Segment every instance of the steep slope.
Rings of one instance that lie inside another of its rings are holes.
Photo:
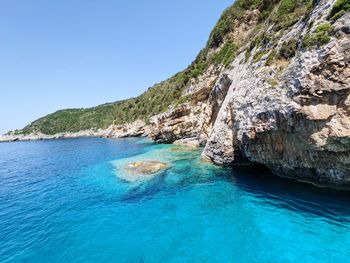
[[[315,4],[312,0],[300,0],[296,1],[286,0],[254,0],[246,1],[240,0],[226,10],[211,33],[207,46],[201,51],[196,60],[197,64],[202,65],[203,73],[187,84],[182,95],[190,97],[190,102],[175,110],[173,115],[172,110],[151,119],[154,127],[152,137],[159,142],[170,142],[185,136],[192,136],[200,134],[202,144],[207,140],[232,80],[229,76],[230,69],[235,68],[234,64],[241,65],[256,64],[264,56],[272,50],[269,63],[273,61],[278,40],[284,32],[289,30],[292,26],[311,12]],[[288,62],[288,58],[279,59],[276,63],[284,64]],[[238,78],[242,72],[238,71],[236,73]],[[291,49],[295,48],[291,42]]]
[[[350,60],[350,17],[348,0],[294,1],[255,1],[266,8],[260,9],[254,5],[246,10],[240,17],[235,19],[230,30],[226,31],[225,40],[231,35],[238,46],[237,55],[227,68],[221,68],[220,73],[197,79],[191,90],[192,99],[190,103],[180,108],[152,118],[153,126],[152,138],[161,142],[169,142],[186,137],[190,137],[205,146],[203,157],[221,165],[231,165],[245,160],[266,165],[277,175],[337,188],[350,189]],[[216,77],[212,84],[207,83],[212,76]],[[227,40],[217,48],[223,48]]]
[[[334,18],[334,11],[331,7],[334,1],[319,1],[311,13],[282,34],[275,48],[255,47],[254,54],[264,53],[259,61],[242,64],[234,63],[229,73],[233,83],[230,87],[203,154],[207,158],[221,164],[230,164],[235,162],[235,153],[254,162],[265,164],[276,174],[316,183],[320,185],[330,185],[340,188],[348,188],[350,184],[350,49],[349,29],[350,23],[349,12]],[[266,34],[272,33],[270,27]],[[290,57],[289,61],[282,61]]]

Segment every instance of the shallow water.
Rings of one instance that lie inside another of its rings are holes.
[[[148,141],[137,139],[107,140],[103,139],[76,139],[70,140],[9,143],[0,144],[0,262],[241,262],[350,262],[350,197],[348,193],[322,189],[274,177],[265,171],[254,169],[223,169],[201,161],[199,151],[190,151],[167,145],[156,145]],[[167,161],[172,167],[150,179],[131,183],[123,180],[124,167],[127,163],[137,160],[155,160]]]

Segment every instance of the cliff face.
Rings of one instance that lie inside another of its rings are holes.
[[[192,82],[190,86],[184,91],[184,96],[190,96],[190,102],[183,104],[179,107],[171,109],[163,114],[157,115],[151,118],[151,131],[149,136],[156,141],[162,143],[170,143],[183,138],[196,138],[203,146],[208,138],[217,116],[220,107],[224,100],[231,82],[231,81],[226,74],[220,75],[220,71],[210,68],[203,76]]]
[[[244,13],[244,18],[230,34],[237,36],[245,35],[258,38],[261,33],[265,39],[254,46],[251,41],[237,51],[237,56],[227,68],[210,69],[190,87],[186,91],[191,97],[191,102],[176,109],[172,109],[161,115],[152,118],[153,130],[150,136],[159,142],[170,142],[185,137],[193,137],[204,146],[203,157],[221,165],[231,165],[244,159],[265,165],[278,175],[337,188],[350,188],[350,12],[345,12],[335,20],[330,19],[330,14],[335,1],[325,0],[319,1],[292,26],[286,29],[277,31],[272,23],[266,23],[257,29],[259,10],[249,10]]]

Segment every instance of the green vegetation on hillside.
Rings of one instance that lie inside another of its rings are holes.
[[[263,50],[261,51],[260,51],[255,54],[253,59],[254,63],[256,63],[260,61],[262,57],[268,53],[270,51],[268,50]]]
[[[279,39],[278,35],[281,31],[286,30],[298,21],[303,18],[311,11],[315,4],[315,0],[279,0],[281,1],[265,0],[263,5],[264,9],[260,11],[259,23],[258,24],[253,32],[255,36],[249,44],[245,54],[245,61],[248,60],[255,47],[258,50],[255,54],[253,60],[254,63],[258,62],[266,54],[270,52],[266,62],[267,65],[271,65],[278,59],[289,59],[295,56],[295,54],[297,47],[297,40],[293,40],[283,43],[280,52],[276,53],[275,49]],[[267,30],[271,24],[272,26],[272,30]]]
[[[37,131],[47,134],[53,134],[63,132],[76,132],[82,130],[94,128],[106,128],[113,123],[120,124],[131,122],[139,119],[146,120],[150,117],[163,111],[167,110],[168,106],[177,103],[181,98],[182,89],[188,80],[187,74],[191,74],[191,70],[179,73],[169,80],[156,85],[148,90],[139,97],[113,103],[106,104],[91,108],[83,109],[73,109],[61,110],[37,120],[26,127],[21,131],[24,133],[29,133]]]
[[[290,39],[289,41],[283,42],[281,46],[279,51],[278,51],[275,49],[271,50],[271,51],[266,61],[266,65],[269,66],[276,64],[276,61],[281,60],[285,60],[287,61],[294,57],[296,54],[297,49],[298,47],[298,43],[297,39]]]
[[[233,31],[236,26],[236,19],[239,23],[244,14],[247,10],[252,10],[256,9],[260,11],[260,15],[259,20],[263,20],[272,10],[274,5],[278,3],[281,0],[237,0],[234,5],[229,8],[225,10],[212,32],[211,32],[207,46],[207,48],[216,48],[220,46],[224,42],[225,38],[229,33]]]
[[[350,0],[337,0],[333,6],[328,17],[328,19],[332,20],[336,20],[339,18],[348,11],[350,10]]]
[[[237,50],[238,50],[238,45],[232,41],[227,41],[221,49],[221,50],[213,55],[212,59],[215,64],[222,64],[226,66],[227,66],[235,59]]]
[[[298,45],[298,43],[296,39],[292,39],[286,42],[283,42],[281,48],[279,52],[279,56],[285,59],[289,59],[295,56]]]
[[[278,30],[287,28],[295,24],[302,17],[310,11],[315,4],[315,0],[282,0],[278,8],[276,13],[272,16],[272,21],[275,22],[275,27],[274,25],[275,30]]]
[[[318,26],[313,33],[307,35],[304,39],[303,43],[305,48],[310,48],[319,47],[326,44],[330,41],[331,38],[330,35],[333,29],[333,26],[329,23],[325,23]]]
[[[287,29],[307,14],[310,9],[314,4],[315,0],[236,0],[234,4],[225,10],[210,35],[207,44],[192,63],[184,70],[165,81],[155,85],[138,97],[85,109],[73,109],[61,110],[37,120],[30,124],[19,132],[23,133],[40,132],[47,134],[53,134],[63,132],[74,132],[94,128],[106,128],[112,124],[120,124],[132,122],[138,119],[148,121],[150,117],[165,111],[172,105],[176,106],[189,100],[189,98],[182,96],[182,92],[188,85],[190,80],[202,76],[211,65],[221,65],[227,68],[245,45],[251,43],[245,53],[245,61],[249,59],[255,46],[259,48],[253,59],[256,63],[266,54],[270,52],[267,63],[272,63],[276,55],[274,48],[277,42],[276,34],[266,33],[266,28],[271,24],[275,33]],[[247,23],[250,18],[246,13],[248,11],[259,10],[250,13],[251,16],[257,19],[257,25],[252,25],[252,31],[247,35],[233,34],[236,27],[243,23]],[[296,43],[285,43],[282,47],[285,51],[283,56],[292,57],[295,53]],[[337,1],[348,3],[349,0]],[[342,11],[345,5],[341,5]]]

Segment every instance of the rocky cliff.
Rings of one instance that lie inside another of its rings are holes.
[[[335,6],[342,1],[322,0],[313,3],[313,7],[304,12],[291,26],[277,30],[274,23],[267,18],[263,23],[259,22],[260,10],[246,10],[230,35],[244,39],[235,59],[225,68],[210,69],[183,93],[191,96],[191,102],[178,108],[152,118],[153,130],[151,137],[160,142],[170,142],[185,137],[192,137],[204,145],[203,157],[221,165],[231,165],[244,160],[266,165],[277,175],[337,188],[350,188],[350,13],[345,11],[335,19],[330,18]],[[273,10],[279,8],[278,3]],[[248,37],[253,41],[245,41]]]
[[[210,36],[208,43],[195,60],[186,70],[159,84],[131,102],[124,102],[112,107],[122,117],[131,109],[133,120],[143,116],[145,122],[137,121],[132,124],[120,125],[111,124],[110,128],[94,131],[93,135],[108,137],[119,137],[147,135],[154,140],[161,143],[183,142],[203,146],[203,158],[220,165],[232,165],[246,161],[265,165],[278,175],[329,187],[350,189],[350,0],[237,0],[234,5],[225,11]],[[37,130],[51,123],[53,118],[45,118],[45,125],[39,125],[40,121],[29,126],[29,131]],[[71,127],[75,122],[62,124],[60,118],[54,118],[57,127]],[[109,114],[116,124],[123,122],[113,115]],[[83,124],[85,119],[79,115],[76,119]],[[139,106],[151,102],[146,110]],[[152,116],[148,121],[148,116],[158,112],[162,113]],[[173,97],[166,96],[170,90]],[[168,110],[162,109],[168,104]]]

